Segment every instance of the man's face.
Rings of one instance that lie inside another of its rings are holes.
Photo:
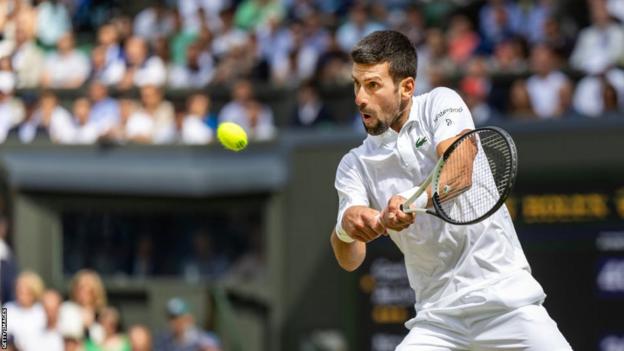
[[[389,63],[386,62],[378,64],[363,64],[353,63],[352,76],[354,84],[355,102],[361,114],[362,121],[368,134],[375,135],[379,135],[385,132],[400,117],[400,113],[404,108],[399,91],[399,85],[395,84],[389,72]]]

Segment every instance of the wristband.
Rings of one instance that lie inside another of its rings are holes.
[[[342,241],[346,243],[351,243],[355,241],[352,237],[350,237],[346,231],[342,228],[340,223],[337,223],[335,229],[336,236]]]

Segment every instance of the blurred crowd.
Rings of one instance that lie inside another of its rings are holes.
[[[336,125],[357,119],[333,116],[318,93],[325,86],[350,84],[349,49],[364,35],[379,29],[396,29],[406,34],[417,45],[419,56],[417,94],[438,86],[450,86],[460,90],[479,124],[494,118],[546,119],[572,115],[597,117],[624,109],[624,0],[580,0],[581,11],[573,12],[564,0],[419,1],[399,0],[154,0],[131,16],[119,2],[75,0],[0,0],[0,142],[13,135],[24,143],[42,134],[57,143],[78,144],[105,140],[117,142],[205,144],[212,141],[216,125],[223,120],[240,123],[256,141],[273,138],[278,127]],[[292,114],[277,126],[271,108],[254,97],[259,83],[292,89],[295,102]],[[222,86],[231,92],[231,101],[216,111],[205,87]],[[167,92],[178,89],[191,90],[184,102],[175,104],[167,100]],[[70,101],[59,101],[54,91],[77,89],[85,94]]]
[[[3,349],[14,351],[222,351],[221,341],[216,334],[202,329],[194,319],[193,308],[187,301],[179,297],[172,297],[162,308],[163,316],[167,321],[167,327],[153,334],[147,325],[139,324],[125,325],[119,310],[108,302],[107,293],[101,277],[95,270],[81,269],[74,274],[65,294],[58,290],[48,287],[37,273],[28,270],[18,271],[16,258],[6,242],[8,223],[7,218],[0,214],[0,303],[6,328],[6,340],[3,333]]]
[[[131,325],[123,329],[119,310],[107,304],[106,292],[100,277],[95,271],[81,270],[73,278],[69,291],[69,298],[65,301],[59,291],[46,287],[40,276],[31,271],[24,271],[17,277],[15,285],[15,300],[2,305],[6,312],[8,340],[8,350],[15,351],[170,351],[221,351],[219,338],[213,333],[202,330],[195,322],[189,305],[184,299],[177,297],[171,298],[163,309],[168,319],[168,328],[153,336],[149,328],[141,324]]]

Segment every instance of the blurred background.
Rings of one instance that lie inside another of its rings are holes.
[[[263,0],[0,0],[0,302],[7,311],[7,346],[14,351],[75,350],[392,351],[407,332],[402,323],[413,316],[414,296],[408,285],[400,253],[388,239],[372,242],[365,265],[352,274],[340,271],[328,245],[336,214],[335,170],[342,155],[366,137],[353,101],[348,51],[360,38],[377,29],[396,29],[407,35],[418,48],[417,95],[441,85],[456,89],[470,106],[476,125],[500,125],[512,133],[519,150],[519,178],[508,205],[534,274],[548,295],[545,305],[575,350],[624,351],[624,19],[624,0],[415,1]],[[216,126],[225,120],[241,124],[250,135],[250,147],[241,153],[226,152],[214,139]]]

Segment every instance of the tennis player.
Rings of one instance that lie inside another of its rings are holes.
[[[368,135],[362,144],[345,155],[338,166],[335,183],[339,198],[338,224],[330,236],[333,250],[340,266],[350,272],[361,266],[366,254],[366,244],[387,234],[403,253],[410,286],[415,290],[417,316],[406,323],[409,332],[396,351],[485,350],[516,350],[549,351],[572,350],[542,305],[546,295],[541,286],[532,276],[509,214],[505,206],[480,223],[464,226],[451,225],[431,215],[403,213],[399,207],[432,170],[439,157],[462,132],[474,129],[471,113],[459,95],[449,88],[436,88],[428,93],[414,97],[417,57],[415,48],[405,36],[395,31],[377,31],[363,38],[351,51],[355,100]],[[431,194],[429,189],[411,206],[423,208],[429,203]]]

